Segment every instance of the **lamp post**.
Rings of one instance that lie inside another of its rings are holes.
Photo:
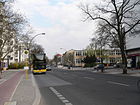
[[[31,44],[33,40],[34,39],[38,36],[43,35],[45,35],[45,33],[40,33],[36,35],[30,40],[28,49],[29,53],[28,55],[29,61],[29,70],[31,70],[31,61],[30,63],[31,59],[31,54],[30,56],[31,52],[31,49],[30,51],[31,47]]]

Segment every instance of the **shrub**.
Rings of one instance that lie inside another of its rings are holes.
[[[94,63],[86,63],[84,67],[93,67],[97,64]]]
[[[18,67],[19,69],[24,68],[25,64],[24,62],[20,63],[19,62]]]
[[[12,69],[18,69],[18,63],[10,63],[9,67],[7,68]]]
[[[11,63],[8,68],[11,69],[19,69],[24,68],[25,64],[24,62],[20,63],[14,62],[16,63]]]

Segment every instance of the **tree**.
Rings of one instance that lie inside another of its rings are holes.
[[[56,68],[58,65],[58,63],[61,63],[61,55],[60,54],[55,54],[57,55],[54,55],[53,61],[55,62]]]
[[[96,60],[97,60],[95,55],[89,55],[91,56],[87,55],[83,60],[83,61],[85,64],[85,66],[90,67],[91,67],[95,66]]]
[[[32,45],[31,53],[44,53],[44,49],[41,45],[35,44]]]
[[[17,43],[17,36],[19,35],[20,31],[24,26],[24,23],[26,23],[25,19],[24,18],[24,17],[19,14],[18,14],[12,10],[12,7],[10,3],[12,2],[12,0],[8,1],[9,0],[5,1],[7,0],[3,1],[5,0],[1,1],[0,2],[0,64],[2,60],[3,61],[8,54],[12,52]]]
[[[127,59],[125,49],[126,51],[126,39],[128,36],[132,36],[137,35],[136,33],[140,32],[139,28],[140,24],[140,19],[139,12],[140,14],[139,8],[140,4],[140,0],[132,0],[134,1],[128,0],[104,0],[100,5],[100,6],[95,5],[94,7],[91,7],[87,4],[81,4],[80,9],[81,7],[81,9],[85,15],[86,16],[86,20],[100,20],[104,21],[107,26],[108,27],[107,32],[109,32],[109,37],[114,40],[118,47],[120,48],[122,60],[123,74],[126,74],[127,72]]]
[[[64,65],[66,65],[70,67],[70,66],[74,66],[74,53],[72,52],[66,52],[63,56],[63,61]]]

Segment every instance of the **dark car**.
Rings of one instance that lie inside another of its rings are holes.
[[[103,64],[99,64],[95,66],[94,69],[99,70],[104,69],[104,65]]]

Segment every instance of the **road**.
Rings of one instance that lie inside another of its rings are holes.
[[[54,70],[50,71],[45,74],[35,75],[35,78],[39,87],[42,98],[41,97],[40,105],[140,105],[140,93],[137,89],[136,85],[136,81],[140,78],[136,77],[125,76],[113,75],[109,74],[95,73],[90,71],[80,70],[75,71],[62,70],[58,69],[60,70]]]

